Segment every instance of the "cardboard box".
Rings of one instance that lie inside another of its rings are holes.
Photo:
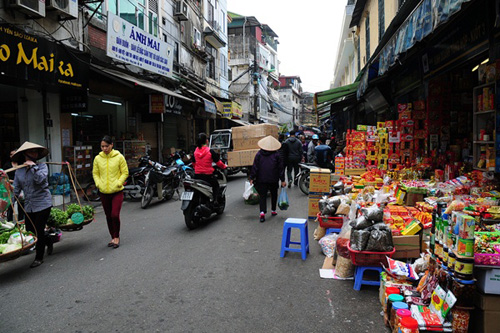
[[[416,235],[408,236],[393,236],[393,241],[396,251],[392,257],[393,258],[397,259],[416,258],[420,258],[421,248],[420,235]]]
[[[308,200],[308,218],[312,220],[315,220],[319,211],[318,201],[322,198],[322,195],[318,194],[311,195],[310,193]]]
[[[256,149],[260,149],[258,146],[258,141],[265,137],[266,136],[262,137],[259,137],[243,139],[234,139],[233,137],[233,150],[237,151],[242,150]]]
[[[476,291],[474,295],[474,305],[480,309],[487,311],[500,311],[500,296],[496,295],[487,295]]]
[[[493,269],[475,269],[478,290],[486,294],[495,294],[500,295],[500,268],[495,268]]]
[[[252,166],[254,161],[255,156],[259,150],[260,149],[252,149],[248,150],[234,151],[228,152],[228,166],[230,167],[245,166]]]
[[[252,125],[236,127],[232,127],[232,138],[235,139],[263,138],[269,135],[274,136],[277,140],[278,136],[278,128],[276,125],[268,124],[260,124],[256,125]]]
[[[499,331],[500,323],[500,311],[487,311],[479,309],[475,309],[472,313],[471,318],[471,322],[468,329],[473,328],[473,332],[492,333],[496,333]]]
[[[310,177],[309,192],[316,192],[327,193],[330,191],[331,175],[331,171],[328,169],[324,169],[319,168],[310,170]]]

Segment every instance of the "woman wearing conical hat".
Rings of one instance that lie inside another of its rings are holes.
[[[259,140],[258,145],[260,149],[258,153],[256,154],[250,175],[250,183],[253,183],[260,197],[260,222],[264,222],[267,211],[267,192],[271,191],[271,216],[276,216],[277,214],[276,210],[277,204],[279,183],[281,180],[281,186],[284,187],[286,186],[284,171],[284,166],[283,159],[278,150],[281,148],[281,143],[271,135]]]
[[[25,142],[16,152],[12,157],[12,161],[20,165],[24,164],[27,167],[16,170],[14,181],[14,194],[18,197],[23,190],[24,194],[24,209],[27,214],[25,221],[27,231],[36,232],[37,238],[35,261],[29,266],[32,268],[42,265],[46,246],[47,244],[49,256],[52,252],[52,242],[45,235],[45,227],[51,211],[52,203],[52,198],[49,190],[48,177],[48,168],[46,164],[42,163],[36,163],[36,161],[43,158],[48,155],[48,149],[40,145],[29,142]]]

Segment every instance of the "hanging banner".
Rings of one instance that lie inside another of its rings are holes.
[[[232,102],[223,102],[223,107],[222,118],[229,119],[231,119],[232,115]]]
[[[21,82],[33,84],[39,86],[67,87],[71,88],[88,89],[88,76],[90,59],[88,55],[72,49],[67,46],[62,46],[41,37],[28,34],[8,24],[0,24],[0,71],[4,77],[13,79],[17,82]]]
[[[243,115],[242,106],[238,103],[233,101],[231,102],[226,102],[222,103],[224,107],[223,118],[234,119],[241,119]]]
[[[107,55],[113,58],[136,66],[143,69],[168,77],[172,77],[173,53],[173,47],[160,39],[148,33],[134,25],[124,20],[118,16],[108,11],[107,42]]]

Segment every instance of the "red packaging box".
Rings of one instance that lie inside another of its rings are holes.
[[[402,135],[401,140],[401,141],[406,142],[413,142],[414,138],[415,137],[411,134],[404,134],[406,135]]]
[[[388,162],[392,164],[396,163],[396,164],[400,163],[400,156],[401,155],[397,154],[394,153],[389,155]]]
[[[400,103],[402,104],[398,104],[398,111],[399,113],[404,112],[410,110],[410,112],[412,108],[412,104],[410,103]]]
[[[421,100],[417,101],[415,101],[413,102],[413,106],[414,110],[425,110],[425,101]]]
[[[386,127],[388,132],[392,131],[395,125],[395,121],[386,121],[385,123],[385,127]]]
[[[412,119],[403,119],[405,120],[400,120],[400,126],[403,127],[414,127],[415,123],[416,122]]]
[[[412,112],[410,111],[404,111],[399,114],[399,119],[402,120],[407,120],[412,118]]]
[[[413,117],[414,119],[423,120],[427,118],[427,114],[425,110],[418,110],[413,112]]]
[[[428,135],[428,131],[425,129],[418,129],[420,130],[415,130],[414,135],[415,139],[426,139]]]

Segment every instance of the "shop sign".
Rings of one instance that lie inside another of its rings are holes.
[[[242,108],[242,106],[238,103],[233,101],[231,102],[223,102],[224,111],[222,113],[222,117],[230,119],[233,118],[237,119],[241,119],[243,115]]]
[[[165,113],[170,114],[181,115],[182,113],[182,106],[177,98],[173,96],[169,95],[164,95],[164,101],[165,99],[164,106],[165,104],[164,111]]]
[[[79,113],[88,111],[88,96],[86,93],[80,94],[72,94],[68,92],[60,93],[60,103],[61,113]]]
[[[270,70],[270,60],[271,54],[265,47],[258,43],[259,49],[258,47],[259,52],[257,56],[258,62],[259,67],[266,70]]]
[[[207,113],[216,114],[217,111],[215,103],[209,101],[205,99],[204,100],[204,104],[205,110]]]
[[[165,99],[163,94],[150,94],[149,97],[150,104],[149,107],[149,113],[154,113],[159,114],[164,113],[165,107]]]
[[[49,41],[41,37],[28,34],[14,27],[3,23],[0,27],[0,71],[5,76],[31,83],[60,87],[87,88],[88,84],[89,61],[85,54],[74,55],[70,53],[77,53],[77,50],[72,51],[68,50],[69,47],[64,47]]]
[[[107,55],[113,58],[136,66],[143,69],[168,77],[172,77],[173,53],[173,47],[160,39],[148,33],[134,25],[124,20],[118,16],[108,11],[107,42]]]

